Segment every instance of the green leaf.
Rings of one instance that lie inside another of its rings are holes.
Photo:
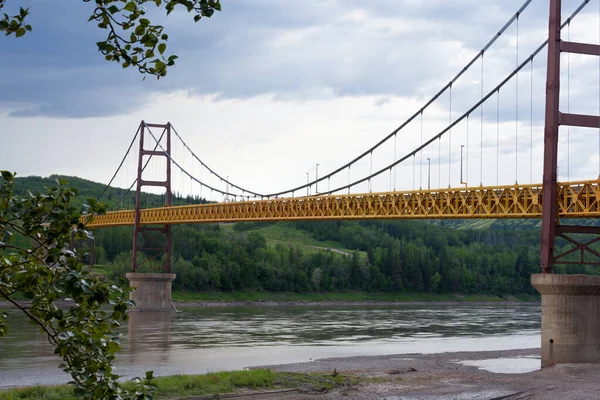
[[[132,12],[136,10],[136,6],[135,2],[131,1],[127,3],[123,9],[127,11]]]
[[[165,43],[160,43],[158,46],[158,50],[161,55],[165,52],[166,48],[167,47]]]
[[[8,171],[4,170],[3,170],[1,171],[0,172],[1,174],[3,179],[8,180],[6,181],[12,182],[14,178],[13,174]]]
[[[17,38],[20,37],[21,37],[26,34],[26,29],[23,27],[21,27],[17,29],[15,35]]]

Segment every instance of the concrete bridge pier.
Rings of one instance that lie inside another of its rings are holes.
[[[533,285],[540,293],[542,297],[542,318],[541,353],[542,367],[566,363],[600,363],[600,276],[552,274],[533,274],[531,280]]]
[[[131,288],[136,288],[130,294],[130,300],[135,301],[136,305],[131,311],[168,311],[175,312],[176,310],[171,300],[172,283],[177,275],[170,273],[127,273],[125,277],[129,280]]]

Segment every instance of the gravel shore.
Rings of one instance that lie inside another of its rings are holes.
[[[466,361],[514,358],[526,358],[539,357],[539,349],[480,352],[466,352],[435,354],[411,354],[321,359],[306,363],[266,366],[275,371],[306,372],[326,372],[366,377],[364,382],[352,387],[336,389],[324,394],[287,393],[285,399],[307,399],[410,400],[421,399],[425,400],[442,399],[510,399],[579,400],[600,398],[600,365],[584,364],[566,364],[526,373],[495,373],[460,363]]]

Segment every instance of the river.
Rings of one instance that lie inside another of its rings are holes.
[[[156,376],[176,374],[193,374],[271,364],[303,362],[319,358],[344,356],[498,350],[540,347],[540,304],[431,304],[328,306],[208,307],[184,307],[177,313],[132,313],[128,325],[123,327],[122,352],[117,358],[117,373],[128,377],[142,376],[146,370],[153,370]],[[0,387],[61,383],[69,380],[68,376],[58,368],[59,361],[39,330],[16,311],[9,311],[9,336],[0,339]]]

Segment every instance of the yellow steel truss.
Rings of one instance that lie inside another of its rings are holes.
[[[286,198],[210,204],[166,207],[141,210],[141,224],[171,224],[260,221],[326,220],[345,219],[413,219],[480,218],[540,218],[542,210],[542,184],[506,186],[454,188],[443,190],[430,190]],[[578,218],[600,217],[599,194],[599,181],[582,181],[578,182],[559,183],[558,212],[560,217]],[[92,218],[87,226],[91,228],[130,225],[134,224],[134,210],[112,212]]]

